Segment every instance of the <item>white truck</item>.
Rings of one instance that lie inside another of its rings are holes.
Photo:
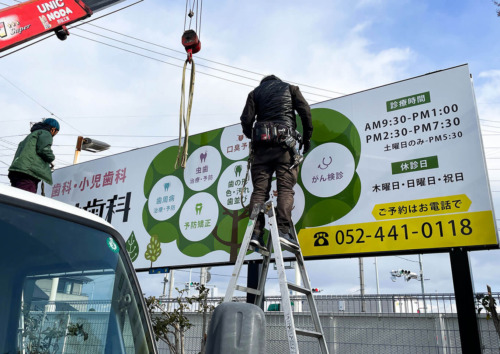
[[[90,213],[57,201],[7,186],[0,186],[0,353],[157,353],[150,320],[142,293],[122,237],[109,223]]]

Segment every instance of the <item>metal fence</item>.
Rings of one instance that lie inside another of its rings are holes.
[[[400,315],[425,313],[434,314],[456,314],[455,294],[427,294],[424,296],[421,294],[388,294],[386,295],[314,295],[319,314],[320,313],[339,315],[366,314],[385,314]],[[290,296],[293,312],[305,312],[309,311],[308,303],[305,297],[301,295],[295,296]],[[272,312],[278,310],[281,302],[281,296],[269,296],[265,298],[264,306],[264,311]],[[177,308],[177,299],[172,299],[161,297],[160,300],[165,308]],[[223,301],[223,297],[207,298],[207,304],[215,307]],[[185,302],[191,312],[196,312],[200,310],[200,303],[194,303],[189,305]],[[239,302],[246,302],[246,297],[234,297],[232,301]],[[500,297],[500,293],[492,293],[498,304]]]
[[[394,294],[390,295],[343,296],[315,295],[316,302],[330,353],[343,354],[373,353],[416,354],[424,353],[435,354],[455,354],[462,353],[454,294],[412,294],[408,295]],[[285,330],[283,313],[279,311],[281,297],[270,296],[266,298],[264,306],[267,324],[266,341],[268,353],[288,353],[288,344]],[[186,332],[186,353],[192,354],[199,353],[201,336],[201,314],[195,312],[199,310],[199,304],[192,304],[187,316],[194,326]],[[500,344],[498,335],[491,320],[487,320],[484,311],[478,316],[484,354],[500,353]],[[303,296],[291,296],[296,327],[313,330],[313,324],[308,312],[307,302]],[[299,351],[309,353],[320,353],[318,340],[299,336]],[[222,302],[222,298],[209,298],[208,303],[215,306]],[[165,307],[176,305],[171,300],[161,299]],[[160,353],[169,353],[165,346],[159,343]],[[236,297],[234,301],[245,302],[247,297]],[[494,297],[498,304],[500,293],[493,293]]]
[[[314,295],[330,353],[341,354],[375,353],[414,354],[454,354],[462,353],[454,294],[437,294],[427,295],[415,294],[407,295],[395,294],[393,295],[340,296],[326,295]],[[50,324],[58,316],[65,315],[65,323],[73,322],[84,323],[86,331],[90,333],[89,340],[84,343],[95,346],[96,353],[102,352],[101,342],[106,334],[110,303],[106,301],[65,301],[54,304],[45,302],[32,305],[32,311],[42,311],[49,306],[57,306],[50,315]],[[267,352],[275,354],[288,353],[288,343],[285,330],[283,313],[279,311],[281,304],[281,297],[271,296],[266,298],[265,303]],[[198,303],[193,303],[185,314],[193,325],[185,334],[185,354],[196,354],[200,352],[202,333],[202,314],[197,312],[200,308]],[[487,320],[484,311],[478,316],[484,354],[500,353],[500,342],[492,320]],[[313,325],[304,296],[291,296],[296,327],[306,329],[313,329]],[[320,353],[318,340],[306,337],[299,337],[299,350],[304,353]],[[67,339],[59,345],[68,353],[79,352],[77,341],[73,339]],[[177,300],[161,298],[163,307],[173,309],[177,304]],[[222,302],[222,298],[208,298],[208,304],[216,306]],[[166,345],[160,341],[158,346],[161,354],[169,353]],[[500,293],[493,293],[496,302],[500,302]],[[235,301],[246,302],[246,297],[236,297]]]

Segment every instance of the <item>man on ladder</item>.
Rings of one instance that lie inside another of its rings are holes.
[[[310,110],[298,87],[290,85],[272,75],[264,78],[258,87],[249,94],[241,119],[244,134],[252,140],[252,151],[250,157],[252,180],[254,189],[250,200],[251,214],[234,268],[220,312],[233,313],[227,316],[226,327],[224,333],[242,333],[231,329],[229,325],[231,318],[242,318],[244,309],[253,314],[243,322],[249,325],[257,322],[258,317],[265,317],[261,307],[264,301],[264,290],[270,263],[274,259],[278,276],[281,299],[281,307],[284,317],[284,325],[288,341],[290,354],[299,354],[299,345],[298,336],[317,337],[321,353],[328,354],[328,347],[315,301],[294,225],[291,216],[294,199],[293,188],[297,181],[299,165],[303,158],[296,148],[297,141],[304,146],[304,153],[309,150],[313,127]],[[251,249],[261,254],[263,258],[257,287],[238,285],[238,279],[246,254]],[[291,304],[290,291],[295,291],[304,295],[307,300],[314,329],[296,328]],[[282,249],[291,253],[295,259],[303,284],[287,282]],[[235,290],[246,292],[255,296],[246,307],[232,302]],[[277,208],[269,201],[272,176],[276,172],[278,195]],[[265,336],[259,336],[255,334],[244,336],[248,343],[259,343],[261,349],[266,347],[260,343]],[[265,245],[262,237],[266,214],[269,219],[269,237]],[[295,109],[299,114],[302,122],[304,139],[296,130]],[[232,354],[245,352],[227,350],[227,344],[224,351]],[[239,342],[232,338],[224,343]],[[235,317],[234,312],[242,313],[239,317]]]
[[[293,188],[297,181],[299,165],[302,158],[295,148],[296,141],[300,141],[304,155],[309,149],[313,129],[310,108],[297,86],[291,85],[282,81],[274,75],[270,75],[263,78],[259,86],[249,93],[243,112],[240,119],[245,136],[252,141],[251,171],[253,190],[249,206],[251,211],[256,205],[260,205],[269,199],[271,186],[272,176],[276,172],[278,194],[277,201],[277,219],[279,236],[282,242],[293,248],[299,249],[298,241],[290,230],[292,224],[291,213],[294,201],[294,193]],[[265,220],[264,214],[260,213],[257,218],[250,244],[265,250],[263,237]],[[295,110],[301,118],[303,129],[303,137],[296,130],[296,121]]]

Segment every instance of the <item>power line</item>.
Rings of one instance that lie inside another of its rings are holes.
[[[106,36],[90,31],[80,28],[76,28],[82,31],[89,33],[123,44],[163,56],[183,62],[186,60],[172,56],[142,47],[126,42],[115,39],[111,37]],[[201,64],[197,64],[198,66],[221,72],[226,74],[235,76],[249,80],[259,82],[260,80],[237,74],[215,68],[205,65]],[[334,97],[318,94],[306,91],[302,91],[302,93],[321,97],[329,99],[333,99]],[[133,54],[142,55],[136,52],[128,51]],[[121,47],[111,46],[115,48],[125,50]],[[104,45],[105,43],[99,41],[95,41]],[[86,37],[81,36],[79,37],[90,39]],[[177,66],[173,64],[167,63],[174,66]],[[151,57],[146,56],[146,57],[151,59]],[[176,67],[182,67],[181,65]],[[342,93],[334,92],[340,94]]]
[[[111,134],[89,134],[89,136],[110,137],[123,137],[142,138],[160,138],[177,137],[179,136],[161,135],[129,135]],[[59,134],[58,135],[69,136],[73,136],[75,135],[69,134]]]
[[[48,112],[50,115],[55,117],[80,133],[81,133],[81,131],[70,124],[52,112],[46,107],[36,100],[31,96],[11,81],[4,76],[4,75],[0,73],[0,77],[1,77],[24,95],[34,102],[39,106]]]
[[[119,9],[112,11],[106,14],[99,17],[88,20],[78,24],[77,25],[72,27],[72,28],[95,21],[102,18],[118,12],[128,8],[137,4],[144,1],[145,0],[139,0],[139,1],[123,7]],[[14,0],[17,1],[19,0]]]
[[[418,263],[418,261],[412,260],[399,256],[394,256],[397,258],[398,258],[402,259],[406,261]]]
[[[66,120],[79,119],[100,119],[104,118],[109,119],[137,118],[177,117],[178,117],[180,113],[173,113],[171,114],[164,114],[126,115],[83,115],[79,116],[75,115],[64,115]],[[241,114],[239,113],[219,113],[221,114],[213,113],[197,113],[195,116],[205,117],[210,116],[215,116],[219,117],[224,116],[230,116],[232,117]],[[13,122],[30,121],[33,119],[39,119],[39,117],[33,117],[29,118],[20,118],[16,119],[0,120],[0,122]]]
[[[162,60],[143,54],[130,50],[103,42],[90,38],[76,34],[72,34],[75,36],[91,41],[111,47],[117,49],[136,55],[156,61],[179,68],[183,68],[183,66],[178,65]],[[236,81],[225,78],[211,74],[199,71],[197,71],[198,74],[202,74],[208,76],[222,80],[234,83],[252,88],[255,86]],[[308,99],[313,103],[317,103],[319,101]],[[322,96],[321,94],[317,96]],[[328,97],[324,96],[322,97]],[[333,99],[329,97],[328,98]],[[302,92],[305,93],[307,92]],[[315,95],[317,94],[312,94]]]
[[[119,47],[115,46],[76,34],[75,36],[89,40],[134,54],[165,63],[173,66],[182,67],[174,64],[163,61],[135,52]],[[155,52],[146,48],[144,48],[125,42],[86,30],[78,28],[78,29],[121,43],[135,47],[161,55],[169,57],[178,60],[184,60],[161,53]],[[80,23],[70,28],[75,28],[88,23],[122,10],[143,1],[141,0],[137,2],[107,14],[91,20]],[[210,69],[223,72],[228,74],[255,81],[259,81],[259,80],[251,78],[214,68],[205,65],[199,64]],[[120,32],[109,30],[109,31],[140,41],[171,50],[170,48],[164,47],[152,42],[143,41],[137,38],[120,33]],[[253,87],[253,86],[220,77],[206,73],[200,72],[202,74],[210,76],[249,87]],[[303,84],[298,84],[300,85],[331,92],[342,95],[344,93],[319,88]],[[319,96],[324,98],[333,99],[333,97],[318,94],[304,91],[302,92],[312,95]],[[222,65],[230,67],[231,66],[213,61],[211,61]],[[107,30],[105,28],[91,24],[93,26]],[[239,70],[250,71],[234,67],[232,68]],[[310,100],[314,103],[318,101]],[[254,73],[263,76],[262,74]]]
[[[143,50],[163,56],[182,62],[186,60],[172,56],[142,47],[129,43],[122,41],[106,36],[90,31],[80,28],[76,28],[79,30],[111,40],[120,43],[136,48]],[[206,65],[200,64],[196,64],[198,66],[214,70],[219,71],[223,73],[258,82],[260,80],[241,75],[222,70],[210,67]],[[322,96],[328,98],[333,98],[328,96]],[[103,45],[105,43],[97,41]],[[140,54],[136,52],[132,52],[130,53]],[[83,38],[89,39],[89,38],[81,36]],[[123,48],[114,47],[114,48],[123,49]],[[178,67],[183,67],[179,65]],[[172,65],[174,64],[168,63]],[[149,58],[151,57],[146,57]],[[254,86],[249,86],[252,87]]]
[[[143,40],[139,38],[135,37],[116,31],[100,26],[93,24],[89,25],[114,33],[121,35],[128,38],[132,39],[155,46],[185,55],[185,52],[167,47],[156,43]],[[201,57],[197,55],[197,59],[205,60],[206,61],[223,66],[234,69],[249,73],[263,77],[267,75],[260,73],[245,69],[230,65],[226,64],[216,61]],[[345,93],[340,92],[332,90],[321,88],[305,84],[291,81],[288,81],[289,83],[319,90],[333,93],[341,95],[345,95]]]
[[[0,77],[1,77],[11,85],[19,91],[24,95],[41,107],[51,115],[54,115],[50,110],[32,97],[23,90],[16,85],[11,81],[4,76],[4,75],[0,73]]]
[[[494,126],[485,124],[481,124],[481,126],[485,127],[494,128],[500,129],[500,126]]]
[[[173,66],[181,68],[183,68],[182,66],[173,64],[159,59],[155,58],[142,54],[126,49],[93,39],[83,36],[76,34],[72,34],[75,36],[98,43],[114,48],[127,52],[147,58],[153,60],[167,64]],[[223,78],[213,75],[206,73],[197,71],[199,72],[196,73],[202,74],[216,78],[242,85],[250,87],[254,87],[253,86],[239,82]]]

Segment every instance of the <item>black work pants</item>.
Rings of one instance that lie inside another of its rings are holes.
[[[270,197],[270,192],[273,173],[276,172],[277,184],[277,217],[278,227],[282,232],[289,233],[289,228],[292,224],[291,214],[294,202],[294,192],[293,188],[297,182],[298,170],[298,165],[291,170],[289,169],[292,163],[291,153],[280,146],[271,146],[267,147],[256,147],[254,153],[254,160],[251,167],[251,174],[253,186],[253,192],[251,196],[250,205],[252,211],[255,204],[261,204],[267,201]],[[265,217],[261,213],[256,221],[254,232],[261,236],[265,225]]]
[[[37,187],[40,180],[27,174],[21,172],[13,171],[9,171],[8,176],[9,180],[10,178],[11,186],[33,193],[37,193]]]

